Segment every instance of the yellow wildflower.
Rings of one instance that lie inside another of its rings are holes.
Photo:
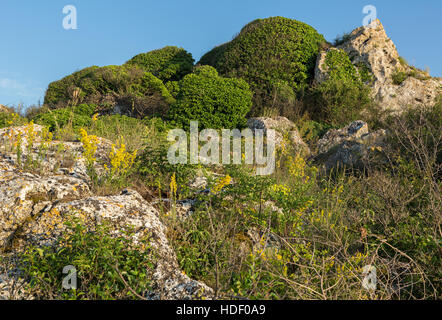
[[[83,154],[86,159],[91,166],[96,160],[95,157],[96,149],[97,151],[97,146],[99,141],[97,136],[92,135],[88,135],[87,131],[84,129],[80,129],[80,133],[81,137],[80,141],[82,142],[84,151]]]
[[[171,178],[170,186],[170,190],[173,198],[174,197],[175,198],[176,197],[177,189],[176,174],[174,173]]]
[[[230,184],[232,179],[229,175],[227,175],[223,178],[218,180],[218,181],[214,187],[213,189],[213,193],[215,193],[215,194],[219,192],[226,186]]]
[[[113,175],[117,174],[118,175],[122,175],[126,174],[133,165],[137,154],[137,149],[132,153],[127,152],[126,147],[124,143],[120,143],[112,145],[112,149],[109,155],[111,166],[111,174]]]

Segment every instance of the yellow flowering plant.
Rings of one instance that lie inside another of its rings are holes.
[[[80,140],[83,146],[83,155],[85,158],[88,164],[88,166],[93,166],[96,160],[95,155],[98,145],[99,141],[97,136],[92,135],[88,135],[87,131],[84,128],[80,129],[80,136],[81,136]]]
[[[110,163],[111,167],[109,168],[111,176],[126,176],[133,165],[135,161],[137,154],[137,150],[133,151],[132,153],[128,152],[124,143],[119,142],[116,144],[112,145],[112,149],[109,155]]]
[[[226,176],[218,180],[212,190],[212,193],[217,194],[224,188],[230,184],[232,180],[233,179],[229,176],[231,175],[226,175]]]
[[[173,173],[172,178],[171,176],[170,189],[171,197],[176,200],[177,190],[176,173]]]

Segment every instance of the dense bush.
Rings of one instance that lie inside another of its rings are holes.
[[[177,81],[183,78],[187,74],[191,72],[194,64],[194,60],[191,54],[184,49],[172,46],[167,46],[167,47],[149,52],[140,54],[134,57],[125,64],[130,65],[134,65],[143,69],[144,71],[149,72],[160,79],[164,82],[171,81]]]
[[[312,87],[309,92],[309,98],[307,104],[307,108],[314,119],[333,125],[343,125],[359,118],[363,110],[367,110],[373,106],[373,101],[370,95],[370,91],[369,87],[365,85],[362,78],[367,79],[370,74],[358,72],[358,70],[351,62],[347,54],[342,50],[328,50],[325,60],[325,66],[328,76],[326,80],[318,85]]]
[[[329,78],[340,80],[349,80],[355,82],[359,82],[360,80],[358,73],[355,68],[350,59],[345,51],[332,49],[327,52],[325,60],[325,64],[326,68]]]
[[[169,103],[173,102],[173,98],[160,80],[148,72],[146,72],[135,66],[107,66],[105,67],[92,67],[84,69],[50,84],[46,93],[45,100],[45,104],[57,108],[79,103],[91,103],[98,104],[101,108],[111,107],[118,103],[130,111],[136,104],[139,108],[137,116],[152,113],[165,109]]]
[[[397,85],[401,85],[408,77],[407,73],[406,73],[402,71],[396,71],[396,72],[392,74],[392,78],[393,84]]]
[[[191,120],[199,121],[200,128],[238,128],[244,126],[246,122],[246,114],[250,111],[252,94],[247,83],[243,79],[226,78],[220,77],[215,69],[209,66],[203,66],[196,69],[195,72],[184,77],[179,83],[179,90],[177,96],[177,102],[171,106],[169,117],[177,123],[184,127],[188,127]]]
[[[244,78],[255,92],[254,107],[259,109],[267,105],[271,104],[275,83],[282,81],[286,82],[289,86],[296,89],[308,83],[313,77],[314,69],[319,46],[325,40],[315,29],[302,22],[281,17],[271,17],[273,18],[255,20],[244,27],[236,38],[230,42],[214,49],[203,56],[199,63],[214,66],[223,76]]]

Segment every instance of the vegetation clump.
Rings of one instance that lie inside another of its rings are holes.
[[[186,75],[192,72],[194,61],[192,55],[182,48],[171,46],[166,47],[137,55],[127,62],[126,65],[138,66],[145,71],[151,73],[165,83],[169,81],[179,81]]]
[[[326,80],[310,90],[309,103],[308,107],[310,112],[317,120],[333,125],[345,125],[352,121],[357,120],[363,110],[370,109],[373,105],[369,87],[365,85],[364,80],[368,80],[370,74],[366,69],[365,72],[360,72],[363,68],[358,69],[352,63],[347,54],[342,50],[331,49],[327,52],[325,60],[325,66],[328,76]]]
[[[247,83],[241,79],[219,77],[218,72],[212,67],[208,66],[203,66],[196,69],[193,73],[186,76],[178,83],[179,90],[177,94],[176,103],[171,106],[169,114],[170,119],[184,127],[188,127],[190,121],[198,121],[201,128],[211,128],[215,129],[226,128],[242,128],[246,123],[245,117],[250,110],[252,103],[252,94]]]
[[[50,131],[54,131],[60,128],[64,128],[67,124],[71,124],[73,128],[78,128],[82,127],[89,126],[92,120],[92,117],[97,108],[97,105],[91,104],[82,104],[73,107],[51,110],[50,109],[46,112],[37,114],[33,119],[37,124],[43,125],[48,127]]]
[[[81,103],[96,104],[105,109],[119,104],[126,108],[124,111],[135,112],[135,116],[143,116],[160,112],[164,112],[168,105],[174,100],[160,79],[151,74],[135,66],[128,66],[122,66],[90,67],[74,73],[58,81],[51,83],[47,90],[45,98],[45,104],[53,108],[60,108]]]
[[[134,247],[131,238],[130,230],[118,236],[113,236],[110,224],[106,223],[96,226],[93,231],[80,217],[80,212],[66,220],[64,235],[56,246],[47,246],[42,248],[35,246],[30,246],[22,256],[23,270],[29,279],[29,290],[37,297],[41,299],[90,300],[139,299],[147,294],[151,289],[151,274],[154,268],[154,258],[147,245],[144,249]],[[63,280],[67,275],[61,276],[66,266],[71,266],[75,262],[76,289],[64,290]],[[147,243],[147,239],[143,239],[141,243]]]
[[[298,89],[306,85],[313,77],[315,64],[319,46],[326,40],[314,28],[302,22],[282,17],[274,17],[265,19],[258,19],[246,25],[232,41],[215,48],[203,56],[199,63],[214,66],[222,76],[242,78],[248,82],[255,94],[254,99],[254,108],[258,110],[271,103],[274,93],[275,84],[282,81],[287,83],[291,88]]]

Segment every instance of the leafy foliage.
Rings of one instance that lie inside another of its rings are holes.
[[[0,112],[0,128],[2,128],[12,126],[19,126],[25,124],[26,124],[27,120],[15,112]]]
[[[199,63],[214,66],[223,76],[243,78],[248,82],[255,93],[254,108],[261,108],[271,103],[275,83],[283,81],[293,88],[299,88],[306,84],[312,79],[317,55],[320,44],[325,41],[322,35],[318,34],[315,29],[302,22],[281,17],[271,17],[273,18],[255,20],[244,27],[236,38],[230,42],[217,47],[203,56]]]
[[[326,55],[325,62],[327,69],[328,76],[333,79],[340,80],[347,80],[355,82],[359,82],[359,76],[355,68],[349,58],[346,52],[342,50],[329,50]]]
[[[318,85],[311,88],[309,94],[308,108],[310,112],[315,119],[331,125],[343,125],[358,119],[362,111],[371,108],[373,105],[369,87],[364,84],[361,74],[355,66],[353,65],[348,56],[343,50],[328,50],[325,60],[326,69],[329,77],[323,82]],[[369,73],[362,73],[365,81],[368,79]]]
[[[184,76],[191,72],[194,64],[194,60],[191,54],[184,49],[172,46],[168,46],[166,47],[145,53],[140,54],[134,57],[125,64],[130,65],[134,65],[139,67],[145,71],[153,74],[164,82],[181,80]]]
[[[163,110],[167,105],[173,102],[173,98],[160,80],[148,72],[146,72],[135,66],[128,66],[121,66],[91,67],[74,73],[71,75],[50,84],[46,93],[45,100],[45,104],[55,108],[63,107],[80,102],[97,104],[104,108],[113,106],[119,102],[131,112],[135,103],[139,107],[138,114],[144,115],[148,113],[154,113],[159,110]]]
[[[91,118],[97,107],[96,105],[92,104],[81,104],[74,107],[69,108],[65,108],[50,110],[48,112],[37,114],[34,118],[35,123],[46,126],[52,131],[62,128],[71,122],[74,128],[78,128],[88,126],[91,122]]]
[[[148,271],[153,269],[154,260],[148,247],[144,249],[134,248],[129,234],[123,234],[117,237],[111,235],[111,229],[107,224],[99,225],[92,232],[85,223],[76,218],[72,218],[66,224],[65,236],[57,246],[51,247],[29,247],[23,257],[23,266],[24,272],[30,279],[30,285],[41,298],[90,300],[129,299],[138,299],[150,290],[151,278]],[[67,275],[62,274],[63,268],[73,264],[77,271],[78,280],[76,289],[64,290],[62,284],[62,279]],[[147,238],[142,241],[147,243]]]
[[[397,85],[401,85],[408,77],[407,73],[402,71],[396,71],[396,72],[392,74],[392,79],[394,84]]]
[[[248,85],[244,80],[238,79],[220,77],[215,69],[209,66],[203,66],[196,69],[195,72],[184,77],[179,83],[179,90],[177,96],[177,101],[170,109],[169,117],[177,123],[185,127],[189,127],[189,121],[198,120],[201,128],[238,128],[244,126],[246,122],[245,116],[250,111],[252,95]]]

